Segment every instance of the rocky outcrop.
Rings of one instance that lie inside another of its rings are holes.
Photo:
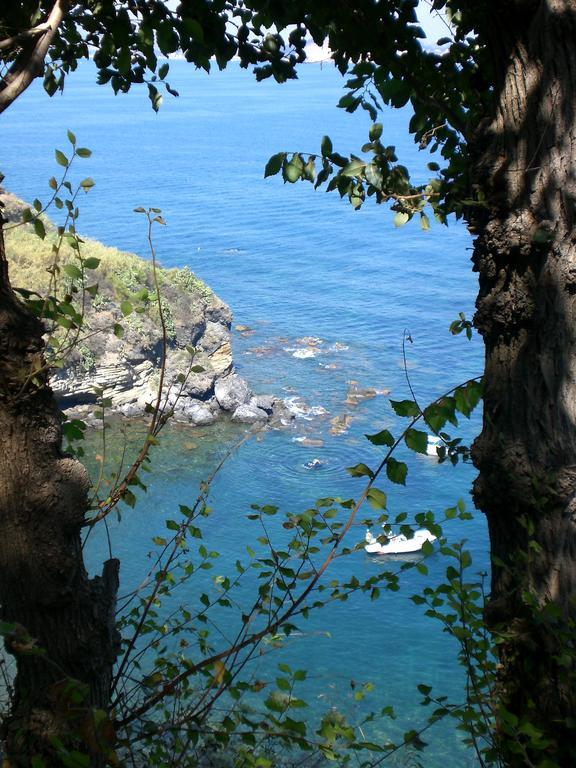
[[[88,273],[89,284],[98,288],[84,293],[82,301],[84,308],[80,331],[71,353],[61,360],[52,375],[51,384],[64,410],[75,417],[89,418],[95,404],[103,397],[110,401],[109,409],[128,417],[142,416],[157,402],[163,347],[158,299],[151,262],[84,238],[81,257],[99,265]],[[243,423],[288,421],[289,413],[274,397],[256,397],[246,382],[234,372],[231,341],[232,311],[208,287],[187,268],[171,269],[158,268],[157,273],[167,344],[162,404],[164,411],[173,411],[174,419],[197,425],[207,425],[224,415]],[[12,283],[37,292],[42,296],[56,289],[48,276],[52,273],[60,278],[59,293],[79,293],[78,283],[72,288],[66,264],[79,264],[74,253],[61,249],[55,270],[52,246],[56,241],[55,229],[45,220],[47,234],[44,240],[38,238],[29,224],[5,230]],[[5,219],[21,223],[24,203],[0,189]],[[67,332],[57,327],[50,332],[57,342]]]

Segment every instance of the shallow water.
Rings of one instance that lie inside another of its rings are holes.
[[[285,185],[277,178],[262,180],[267,157],[280,150],[317,151],[322,133],[330,133],[337,151],[358,151],[370,126],[366,115],[347,115],[334,107],[340,95],[340,78],[332,68],[307,65],[298,81],[279,87],[272,83],[257,84],[236,67],[210,78],[174,61],[171,81],[182,97],[168,100],[156,116],[142,91],[115,98],[106,88],[95,86],[89,65],[69,80],[64,97],[50,100],[36,87],[3,115],[3,145],[0,163],[8,188],[27,199],[34,198],[56,171],[53,148],[66,149],[65,130],[69,127],[95,154],[73,171],[78,177],[93,176],[97,185],[81,203],[79,230],[106,243],[146,255],[145,227],[132,209],[139,205],[160,207],[169,226],[156,232],[156,247],[165,266],[190,266],[232,307],[236,323],[250,330],[233,334],[237,369],[258,392],[283,394],[300,414],[289,429],[249,440],[235,451],[211,486],[212,515],[203,523],[207,547],[221,552],[214,572],[225,573],[258,535],[246,517],[252,503],[270,503],[291,511],[303,510],[318,496],[358,496],[363,484],[343,471],[359,461],[375,465],[380,455],[363,437],[385,427],[399,428],[384,391],[399,400],[409,397],[401,343],[406,328],[413,339],[406,347],[410,383],[423,403],[482,370],[481,344],[448,334],[448,326],[461,310],[471,317],[477,284],[469,263],[470,237],[457,222],[423,233],[414,224],[395,230],[389,213],[368,204],[357,213],[336,198],[302,185]],[[327,706],[337,706],[354,719],[372,707],[393,704],[401,715],[394,725],[378,722],[372,740],[391,738],[423,721],[415,686],[422,681],[457,699],[462,695],[461,675],[455,666],[453,644],[413,606],[408,597],[423,585],[423,578],[410,570],[403,578],[401,590],[373,602],[362,596],[323,610],[302,626],[302,635],[291,640],[282,657],[310,671],[306,692],[312,716]],[[122,589],[127,591],[141,582],[150,562],[151,538],[165,531],[163,520],[196,496],[198,485],[244,430],[227,424],[201,430],[171,428],[155,455],[153,481],[138,505],[111,526],[114,554],[122,559]],[[386,488],[393,513],[443,509],[461,498],[468,501],[473,468],[441,466],[427,456],[412,456],[407,488]],[[448,723],[429,731],[426,765],[475,765]],[[423,169],[425,161],[410,143],[403,112],[384,114],[384,141],[395,144],[401,161]],[[487,570],[487,535],[481,516],[469,523],[449,522],[448,534],[469,539],[477,570]],[[353,571],[364,579],[386,566],[359,552],[336,562],[332,572],[338,579]],[[105,535],[94,535],[86,549],[90,566],[96,571],[109,550]],[[350,682],[373,680],[377,689],[363,702],[355,702]],[[437,554],[429,560],[431,579],[438,578],[445,566]],[[478,427],[478,416],[461,426],[467,439]],[[377,390],[367,399],[349,397],[357,388]],[[352,527],[352,543],[363,538],[363,527]],[[304,466],[315,458],[322,464],[312,471]],[[279,524],[272,532],[280,543],[284,534]],[[269,656],[257,663],[265,675]],[[244,597],[247,601],[255,588],[247,585]]]

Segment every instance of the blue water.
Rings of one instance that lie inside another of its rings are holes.
[[[169,225],[155,233],[158,255],[165,266],[190,266],[233,308],[235,323],[251,327],[253,333],[233,336],[237,368],[259,392],[296,396],[317,409],[318,416],[297,419],[293,428],[248,441],[231,457],[214,482],[210,499],[212,514],[203,524],[207,547],[222,553],[210,575],[228,572],[262,531],[246,519],[252,503],[273,503],[285,511],[302,511],[320,496],[358,496],[363,484],[345,474],[344,468],[360,461],[375,465],[380,455],[362,435],[399,426],[383,394],[353,406],[345,403],[349,382],[390,392],[396,400],[409,397],[402,357],[402,337],[407,328],[414,343],[407,345],[409,378],[422,403],[482,371],[481,344],[448,334],[448,326],[461,310],[471,317],[477,285],[470,264],[470,237],[458,223],[421,233],[416,223],[397,230],[388,211],[369,204],[356,213],[336,196],[313,191],[310,185],[283,185],[279,178],[262,179],[267,157],[280,150],[318,151],[321,134],[329,133],[338,152],[360,151],[370,125],[367,115],[348,115],[334,108],[342,89],[340,77],[330,66],[306,65],[295,83],[257,83],[237,67],[207,77],[181,62],[172,63],[171,80],[182,96],[166,101],[159,114],[153,114],[143,90],[116,97],[106,88],[96,86],[90,65],[81,68],[68,82],[64,96],[50,100],[36,86],[4,114],[0,166],[9,189],[27,199],[48,194],[47,179],[58,171],[53,158],[54,147],[67,151],[66,128],[94,153],[74,169],[75,178],[92,175],[97,185],[80,203],[79,230],[106,243],[147,256],[145,222],[131,210],[139,205],[160,207]],[[400,715],[394,724],[378,720],[365,735],[381,742],[423,722],[415,685],[421,681],[459,701],[463,683],[454,659],[454,645],[407,598],[425,582],[412,570],[403,577],[401,591],[372,602],[362,595],[313,615],[278,658],[310,670],[303,695],[310,703],[310,720],[323,708],[337,706],[353,722],[370,709],[392,704]],[[126,592],[141,582],[150,564],[151,537],[163,533],[165,517],[177,517],[177,505],[195,499],[199,481],[207,476],[228,447],[242,435],[241,427],[219,427],[209,430],[171,429],[157,453],[148,494],[111,529],[113,552],[122,559],[122,589]],[[470,508],[471,467],[440,465],[425,456],[411,456],[407,488],[387,487],[392,512],[441,511],[462,497]],[[448,723],[427,732],[427,766],[474,764]],[[396,145],[400,161],[423,174],[426,160],[410,143],[405,112],[384,113],[384,142]],[[480,514],[470,523],[453,521],[445,527],[452,538],[468,538],[477,570],[487,570],[487,534]],[[329,575],[337,579],[353,572],[364,579],[385,567],[359,552],[334,564]],[[106,536],[93,536],[86,553],[94,571],[107,555]],[[321,339],[322,354],[304,359],[292,356],[303,336]],[[367,703],[354,701],[351,681],[377,684]],[[275,659],[267,654],[252,666],[256,676],[274,676]],[[349,429],[343,434],[332,434],[332,418],[349,416]],[[445,565],[437,554],[428,560],[433,581]],[[199,590],[192,584],[178,599],[195,604]],[[467,440],[477,431],[479,415],[460,430]],[[271,534],[280,546],[286,535],[278,523],[271,522]],[[324,464],[318,471],[307,471],[303,464],[317,456]],[[255,590],[251,581],[238,596],[248,602]],[[362,539],[363,526],[352,527],[350,544]],[[324,441],[310,448],[296,438]]]

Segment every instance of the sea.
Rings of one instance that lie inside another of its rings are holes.
[[[280,177],[263,178],[267,158],[279,151],[319,153],[321,138],[327,133],[340,154],[361,153],[371,121],[365,113],[348,114],[337,107],[344,80],[331,64],[308,64],[300,68],[298,80],[282,84],[259,82],[233,62],[226,71],[207,74],[182,61],[172,61],[168,78],[180,97],[166,96],[158,115],[151,109],[144,86],[116,97],[108,86],[97,86],[93,66],[87,62],[68,78],[63,95],[47,97],[37,82],[3,115],[0,165],[6,187],[26,200],[50,198],[48,179],[63,170],[55,163],[54,149],[70,154],[67,129],[93,156],[73,162],[69,179],[94,178],[95,186],[79,199],[79,232],[108,244],[149,258],[145,219],[132,211],[139,206],[160,208],[167,225],[155,227],[154,243],[160,262],[167,267],[191,267],[233,310],[233,349],[236,368],[256,392],[284,397],[296,417],[288,429],[264,431],[244,441],[246,426],[225,424],[200,429],[168,427],[153,455],[152,472],[137,504],[91,536],[84,547],[90,571],[97,573],[110,552],[121,559],[121,594],[127,595],[145,580],[157,548],[152,538],[166,535],[165,519],[179,520],[179,504],[193,505],[200,485],[229,453],[212,483],[209,497],[210,515],[202,520],[203,543],[216,553],[211,569],[183,586],[176,599],[194,610],[203,590],[217,589],[218,577],[236,574],[235,563],[263,555],[260,524],[249,519],[253,505],[277,505],[279,516],[269,519],[267,534],[278,549],[286,540],[282,514],[303,512],[323,497],[358,498],[364,479],[351,477],[346,468],[361,462],[375,468],[383,454],[364,437],[386,428],[399,435],[404,421],[395,415],[388,401],[416,398],[424,405],[483,370],[482,342],[451,335],[449,325],[462,312],[472,317],[478,282],[471,265],[471,237],[460,221],[422,231],[416,221],[396,229],[390,211],[369,201],[357,212],[336,193],[315,192],[310,184],[284,184]],[[424,726],[426,713],[416,686],[423,683],[455,704],[464,699],[464,676],[457,662],[457,645],[409,597],[441,579],[448,564],[437,551],[426,559],[427,577],[412,569],[402,575],[398,592],[383,591],[376,601],[361,593],[312,613],[274,653],[270,644],[248,664],[244,675],[273,687],[280,662],[308,672],[297,693],[309,704],[305,714],[312,732],[325,711],[339,711],[367,740],[381,744]],[[409,463],[406,487],[381,481],[392,516],[432,510],[438,519],[461,499],[474,519],[447,521],[444,532],[452,542],[465,539],[473,558],[472,577],[489,570],[487,529],[482,514],[474,511],[470,491],[475,472],[471,464],[452,465],[400,448],[396,457]],[[421,736],[428,745],[421,759],[428,768],[477,766],[452,721],[444,719]],[[410,141],[407,110],[383,110],[383,143],[394,145],[400,162],[412,169],[416,180],[425,179],[430,158]],[[360,548],[330,565],[325,579],[366,579],[403,563],[370,557]],[[253,602],[259,574],[250,569],[236,598],[241,612]],[[450,430],[469,444],[480,427],[479,411]],[[350,548],[363,540],[369,509],[361,511],[345,540]],[[368,712],[392,706],[397,719],[380,717],[361,725]],[[213,636],[216,647],[224,647],[230,627],[227,618]],[[407,766],[415,757],[409,750],[396,754],[387,762]],[[88,463],[95,468],[98,436],[88,441]]]

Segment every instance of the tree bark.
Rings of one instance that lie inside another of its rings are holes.
[[[576,57],[576,3],[572,0],[543,0],[519,5],[509,2],[495,4],[485,29],[495,72],[502,74],[495,95],[495,113],[478,129],[473,146],[475,184],[485,193],[490,208],[485,214],[472,213],[468,219],[476,236],[473,259],[480,286],[475,323],[486,344],[484,427],[474,447],[474,460],[480,472],[474,489],[476,505],[486,513],[493,557],[492,588],[486,618],[494,629],[505,629],[505,640],[500,647],[501,668],[499,686],[502,707],[519,719],[514,729],[527,722],[543,730],[552,743],[545,750],[533,749],[526,739],[526,754],[506,753],[509,766],[536,764],[544,752],[560,766],[575,766],[574,724],[576,720],[575,621],[576,617]],[[501,731],[504,736],[508,725],[504,714]]]
[[[26,31],[29,35],[19,35],[20,41],[25,38],[20,52],[15,61],[8,71],[0,80],[0,113],[10,106],[29,86],[35,78],[41,76],[44,72],[44,62],[49,48],[68,9],[69,0],[55,0],[45,23]],[[14,43],[13,39],[4,43]]]
[[[16,297],[10,286],[0,220],[0,618],[15,626],[5,639],[7,650],[15,656],[17,666],[12,710],[3,727],[11,765],[29,765],[32,755],[41,755],[46,765],[61,765],[49,740],[56,735],[64,745],[95,753],[93,764],[97,764],[98,736],[94,729],[93,710],[108,708],[112,669],[118,650],[118,639],[114,625],[115,601],[118,584],[118,560],[108,560],[102,576],[89,580],[83,562],[80,533],[87,506],[88,476],[82,464],[61,452],[61,418],[45,374],[38,375],[28,386],[22,386],[30,373],[43,365],[43,325]]]

